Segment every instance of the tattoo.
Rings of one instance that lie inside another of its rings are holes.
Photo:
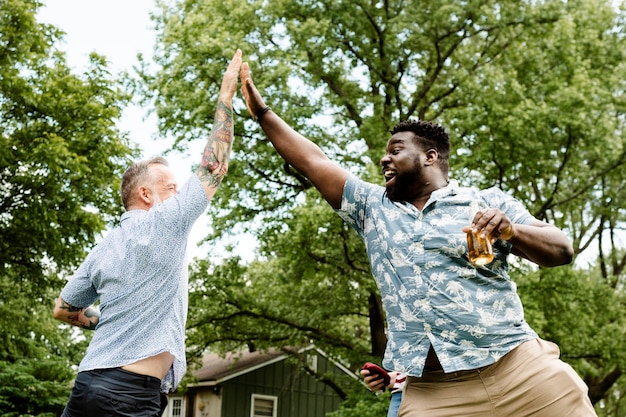
[[[75,307],[62,300],[59,308],[75,314],[70,314],[67,316],[70,323],[81,328],[89,330],[95,330],[100,318],[100,313],[99,309],[91,306],[86,308],[79,307]]]
[[[198,171],[201,181],[208,184],[210,187],[217,188],[226,174],[232,146],[234,127],[233,114],[232,109],[220,101],[217,106],[214,124],[206,146],[204,150],[202,160]]]
[[[96,327],[99,321],[100,315],[100,310],[91,306],[85,309],[84,314],[84,315],[88,322],[88,325],[82,324],[82,328],[89,330],[95,330]]]
[[[79,307],[74,307],[63,300],[62,299],[61,304],[59,307],[60,309],[65,310],[69,312],[79,312],[83,310],[83,308]]]

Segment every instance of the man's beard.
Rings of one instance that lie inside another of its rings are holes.
[[[411,202],[416,194],[414,189],[416,184],[419,180],[419,174],[415,172],[410,174],[396,175],[395,179],[392,184],[386,186],[385,194],[390,200],[400,202]]]
[[[152,194],[153,198],[153,202],[152,207],[156,205],[161,203],[162,201],[159,194],[155,192],[151,189]]]

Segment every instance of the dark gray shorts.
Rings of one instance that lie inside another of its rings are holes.
[[[61,417],[95,417],[122,416],[145,417],[160,417],[167,404],[167,397],[160,392],[161,381],[157,378],[138,374],[118,368],[112,368],[80,372],[77,376],[68,402]]]

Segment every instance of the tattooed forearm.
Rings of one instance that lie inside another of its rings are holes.
[[[65,310],[69,312],[79,312],[83,310],[83,308],[77,307],[75,307],[67,303],[63,300],[62,300],[60,305],[59,307],[60,309]]]
[[[217,188],[227,173],[231,150],[234,130],[233,113],[232,109],[221,101],[219,101],[217,107],[214,124],[206,146],[204,150],[202,160],[199,168],[197,172],[201,181],[205,183],[210,187]]]
[[[98,308],[94,306],[90,306],[85,308],[72,306],[63,300],[59,298],[57,305],[55,316],[58,319],[75,326],[90,330],[94,330],[99,322],[100,312]]]
[[[99,321],[100,317],[100,313],[99,309],[93,306],[89,306],[84,311],[84,317],[87,321],[88,325],[83,322],[83,328],[90,330],[94,330]]]

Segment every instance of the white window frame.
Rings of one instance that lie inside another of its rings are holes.
[[[250,417],[266,417],[255,414],[255,404],[256,400],[267,400],[272,402],[272,413],[271,417],[277,417],[278,397],[258,394],[252,394],[251,398],[251,402]]]
[[[317,372],[318,368],[318,355],[314,353],[307,355],[307,365],[315,372]]]
[[[163,412],[163,417],[186,417],[186,410],[185,397],[183,396],[169,396],[168,399],[168,404],[164,413]],[[172,402],[179,400],[180,400],[180,415],[174,415],[173,413]]]

